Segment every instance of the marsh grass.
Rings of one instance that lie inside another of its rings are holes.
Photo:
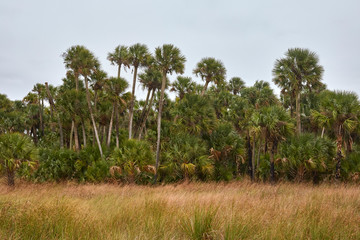
[[[57,184],[28,184],[22,183],[12,189],[0,184],[0,239],[360,239],[360,186],[332,185],[321,185],[316,187],[299,184],[279,184],[274,186],[265,184],[253,184],[246,181],[225,184],[221,183],[197,183],[151,187],[131,185],[122,186],[101,184],[97,185],[79,185],[71,183]]]

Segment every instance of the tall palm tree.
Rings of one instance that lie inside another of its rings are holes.
[[[128,86],[128,82],[123,78],[114,78],[112,77],[107,80],[106,84],[106,88],[109,93],[111,98],[113,102],[113,105],[111,118],[109,126],[109,130],[108,134],[107,145],[110,147],[112,127],[114,118],[115,115],[115,120],[116,140],[116,147],[119,147],[119,129],[118,110],[118,106],[122,104],[122,105],[126,105],[127,103],[126,95],[125,91]]]
[[[211,58],[207,57],[208,58],[204,58],[198,63],[197,63],[196,67],[193,71],[193,72],[196,76],[200,76],[203,81],[205,81],[205,84],[203,89],[201,95],[204,95],[209,83],[213,82],[217,85],[221,84],[225,81],[226,70],[223,64],[220,60],[216,60],[215,58]]]
[[[63,131],[60,116],[59,112],[57,110],[56,106],[54,102],[54,100],[49,88],[48,83],[49,82],[45,82],[45,86],[48,97],[49,102],[51,107],[55,113],[55,114],[57,117],[58,124],[59,126],[60,144],[60,148],[63,148],[64,139],[63,138]]]
[[[146,81],[148,85],[149,90],[151,90],[151,96],[147,108],[145,103],[144,109],[145,111],[140,119],[140,127],[138,133],[138,140],[140,140],[142,136],[143,129],[145,128],[146,122],[150,112],[153,105],[154,96],[156,91],[161,88],[162,80],[162,73],[154,67],[148,69],[145,73],[146,76],[143,76],[144,80],[147,79]],[[168,78],[167,81],[168,83]]]
[[[161,127],[161,118],[163,103],[167,74],[171,74],[174,72],[181,75],[184,71],[186,58],[181,54],[180,49],[171,44],[165,44],[161,47],[157,47],[155,50],[155,63],[159,68],[162,74],[162,78],[161,93],[160,97],[158,114],[157,129],[157,138],[156,161],[156,173],[154,179],[156,183],[160,156],[160,149]]]
[[[297,134],[301,134],[301,123],[300,110],[301,92],[305,89],[310,89],[315,88],[319,85],[321,85],[321,80],[323,75],[324,69],[319,63],[319,59],[316,53],[306,49],[297,48],[293,48],[288,50],[285,54],[286,58],[281,58],[276,60],[275,65],[273,71],[273,82],[277,85],[284,90],[288,87],[287,91],[294,95],[296,100],[296,128]]]
[[[129,48],[129,61],[130,65],[132,65],[134,69],[133,77],[132,94],[132,98],[130,103],[129,114],[129,139],[133,138],[132,137],[133,114],[133,111],[135,99],[135,92],[137,73],[139,67],[147,66],[149,63],[151,56],[146,45],[138,43],[133,45]]]
[[[340,91],[324,91],[320,96],[319,111],[312,110],[312,118],[322,126],[326,126],[329,130],[333,130],[335,134],[336,138],[337,145],[336,164],[336,178],[340,178],[341,166],[341,162],[343,157],[342,148],[345,135],[353,132],[359,124],[360,108],[360,103],[356,94],[352,92]]]
[[[245,87],[245,82],[239,77],[234,77],[230,79],[229,84],[229,90],[235,95],[237,95],[240,91],[241,89]]]
[[[125,69],[130,67],[130,55],[128,47],[120,45],[115,48],[114,52],[110,53],[108,53],[108,57],[106,58],[112,63],[110,64],[115,65],[115,63],[118,67],[117,79],[118,78],[120,78],[121,67],[124,66],[124,70]]]
[[[101,157],[103,156],[102,148],[101,145],[93,113],[92,108],[89,87],[88,78],[96,71],[100,68],[100,63],[95,57],[92,52],[89,51],[86,47],[77,45],[70,48],[67,52],[63,54],[67,69],[68,67],[67,62],[72,63],[72,62],[76,63],[76,68],[72,69],[74,72],[76,71],[75,77],[76,76],[82,75],[85,81],[86,97],[90,116],[92,123],[95,136],[97,142]],[[70,69],[72,66],[70,63]]]
[[[291,116],[286,112],[284,108],[278,105],[273,105],[273,106],[263,108],[258,112],[254,114],[258,115],[257,117],[259,126],[262,128],[266,135],[268,142],[270,146],[270,174],[271,182],[274,182],[275,178],[274,160],[274,156],[277,151],[277,147],[280,142],[286,139],[287,136],[291,136],[294,126],[292,122]]]

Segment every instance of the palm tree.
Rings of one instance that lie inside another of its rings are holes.
[[[257,117],[259,126],[262,127],[265,134],[267,138],[270,150],[270,172],[271,182],[274,182],[275,178],[274,173],[274,156],[277,151],[277,147],[280,142],[286,139],[287,136],[291,136],[293,129],[294,125],[291,121],[291,117],[285,110],[285,109],[278,105],[273,105],[273,106],[263,108],[258,112],[254,114],[258,115]]]
[[[193,71],[193,72],[196,76],[200,76],[203,81],[205,81],[205,84],[201,94],[203,96],[210,82],[214,82],[217,85],[221,84],[225,81],[226,70],[222,62],[213,58],[204,58],[198,63],[197,63],[196,67]]]
[[[101,145],[96,125],[92,109],[89,89],[88,78],[90,76],[99,69],[100,65],[98,61],[93,54],[86,47],[77,45],[70,48],[67,52],[63,54],[66,63],[66,67],[69,68],[67,62],[76,62],[76,68],[72,69],[77,80],[77,76],[82,75],[85,81],[86,97],[90,116],[92,123],[95,136],[97,142],[101,157],[103,156],[102,148]],[[70,63],[70,69],[72,66]]]
[[[324,69],[319,63],[319,59],[316,53],[312,52],[309,49],[293,48],[288,50],[285,54],[286,58],[277,59],[273,71],[273,82],[277,85],[283,90],[288,89],[287,92],[294,95],[296,100],[296,128],[297,134],[301,134],[301,124],[300,109],[301,93],[304,89],[308,89],[317,88],[317,86],[321,85],[321,81]]]
[[[15,182],[15,172],[24,162],[28,163],[30,167],[35,163],[34,160],[36,160],[36,149],[33,143],[29,137],[25,135],[18,133],[8,133],[0,136],[0,164],[3,170],[5,170],[7,174],[7,180],[9,186],[14,186]]]
[[[158,170],[160,155],[160,149],[161,127],[161,118],[163,103],[167,74],[171,74],[174,72],[181,75],[184,71],[186,58],[181,54],[180,49],[176,47],[171,44],[165,44],[161,47],[157,47],[155,50],[155,63],[159,68],[162,74],[162,78],[161,93],[160,97],[159,106],[157,126],[157,138],[156,161],[156,173],[154,179],[156,183]]]
[[[139,67],[147,66],[149,63],[151,56],[146,45],[138,43],[133,45],[129,48],[129,62],[134,68],[133,78],[132,93],[132,98],[130,103],[129,114],[129,139],[132,139],[133,111],[135,99],[135,92],[137,73]]]
[[[112,63],[110,64],[115,65],[115,63],[118,67],[117,79],[118,78],[120,78],[121,67],[124,66],[124,70],[125,69],[130,67],[130,55],[128,47],[120,45],[115,48],[114,52],[110,53],[108,53],[108,57],[106,58]]]
[[[337,145],[336,164],[336,178],[340,178],[341,166],[341,162],[343,157],[342,148],[344,138],[346,134],[351,134],[356,128],[359,124],[360,108],[360,103],[356,94],[352,92],[340,91],[324,91],[320,96],[319,111],[312,110],[312,118],[322,126],[326,127],[330,130],[334,131],[336,138]]]
[[[48,97],[48,101],[49,101],[51,109],[55,112],[55,114],[57,117],[58,124],[59,126],[60,144],[60,148],[63,148],[64,141],[63,138],[63,131],[60,116],[59,112],[58,112],[51,93],[48,84],[48,82],[45,82],[45,86]]]
[[[172,87],[170,91],[174,91],[178,93],[179,95],[179,100],[182,100],[187,92],[188,93],[189,93],[193,91],[195,86],[195,81],[194,83],[191,77],[178,76],[176,80],[172,85]]]
[[[119,147],[119,128],[118,111],[118,107],[120,104],[125,105],[127,104],[126,100],[126,95],[125,91],[128,86],[128,85],[127,81],[123,78],[114,78],[112,77],[108,79],[106,83],[106,87],[108,91],[113,102],[113,105],[111,118],[109,126],[109,130],[108,134],[107,145],[110,146],[112,128],[114,116],[115,116],[115,120],[116,140],[116,147]]]
[[[161,88],[162,80],[162,73],[153,66],[154,67],[148,69],[145,74],[147,76],[143,76],[145,81],[146,78],[149,90],[151,90],[151,94],[150,101],[146,109],[146,103],[144,107],[145,112],[143,114],[140,119],[140,129],[138,132],[138,140],[140,140],[142,136],[143,129],[145,128],[146,122],[150,112],[153,105],[154,96],[156,91]],[[166,81],[168,82],[168,78]]]
[[[245,87],[245,82],[239,77],[234,77],[230,79],[229,84],[229,90],[235,95],[237,95],[239,93],[241,92],[239,91]]]

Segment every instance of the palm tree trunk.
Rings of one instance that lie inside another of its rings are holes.
[[[63,133],[62,126],[59,113],[58,113],[55,105],[51,94],[49,89],[48,84],[49,83],[45,82],[45,85],[49,101],[49,102],[52,107],[52,108],[57,116],[58,123],[59,127],[60,141],[60,147],[63,148],[63,144],[64,140],[63,137]]]
[[[114,115],[115,109],[115,104],[113,104],[111,119],[110,118],[109,128],[107,142],[107,147],[110,147],[111,138],[112,132],[112,128]]]
[[[139,130],[143,120],[144,119],[147,108],[148,103],[150,95],[151,90],[149,87],[147,94],[145,102],[141,115],[137,130],[137,133],[135,134],[139,135]]]
[[[75,150],[78,151],[80,150],[79,138],[78,135],[78,130],[76,121],[74,119],[73,123],[74,121],[74,134]]]
[[[83,119],[81,122],[82,129],[83,141],[83,145],[85,149],[87,145],[87,143],[86,132],[85,127]]]
[[[339,133],[337,135],[337,146],[336,163],[336,173],[335,175],[336,179],[340,179],[341,173],[341,161],[343,156],[342,155],[342,139],[341,130],[339,130]]]
[[[161,92],[160,97],[158,114],[157,129],[157,139],[156,158],[156,164],[155,168],[156,170],[154,178],[154,183],[156,183],[158,174],[158,170],[160,158],[160,149],[161,131],[161,116],[162,112],[164,95],[166,80],[166,71],[163,71],[162,74],[163,77],[162,80]]]
[[[255,158],[256,158],[255,154],[256,150],[255,152],[256,148],[256,135],[254,132],[253,137],[252,153],[252,176],[254,180],[255,174]]]
[[[133,113],[135,98],[135,89],[137,73],[137,67],[134,67],[133,84],[132,89],[132,93],[130,106],[129,113],[129,139],[133,138],[132,137],[132,133],[133,117]]]
[[[154,95],[155,91],[155,89],[153,89],[151,94],[149,106],[148,105],[147,110],[143,119],[142,120],[141,125],[138,136],[138,140],[141,140],[143,130],[146,124],[147,119],[149,115],[153,102]]]
[[[206,81],[204,87],[202,91],[201,95],[202,97],[207,89],[208,85],[210,81]]]
[[[114,104],[115,108],[114,106],[115,110],[115,123],[116,139],[115,137],[116,143],[116,148],[119,148],[119,118],[118,109],[117,100],[115,100]]]
[[[73,150],[72,149],[73,138],[74,126],[74,121],[72,121],[71,129],[70,134],[70,138],[69,149]]]
[[[252,152],[251,139],[249,131],[248,131],[247,135],[246,139],[247,137],[247,142],[248,158],[248,173],[252,181],[253,181],[253,172],[252,167],[253,163],[252,156]]]
[[[90,99],[90,95],[88,85],[88,81],[86,76],[84,76],[85,80],[86,90],[86,94],[87,102],[90,114],[91,119],[93,126],[93,128],[95,136],[97,142],[101,157],[103,157],[103,154],[101,144],[99,138],[99,136],[97,130],[95,121],[92,110]]]
[[[300,107],[300,99],[301,95],[300,91],[299,91],[296,96],[296,119],[297,129],[296,127],[297,131],[297,135],[300,135],[301,133],[301,121],[300,110],[301,112]]]
[[[40,136],[43,136],[43,127],[42,129],[43,125],[43,119],[42,110],[41,106],[40,93],[38,93],[39,99],[39,104],[38,102],[39,108],[39,112],[40,126],[39,133],[40,131]]]

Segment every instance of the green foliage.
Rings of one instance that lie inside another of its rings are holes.
[[[37,150],[29,137],[20,133],[8,133],[0,135],[0,171],[3,171],[7,173],[8,181],[8,185],[14,185],[14,175],[17,170],[22,166],[27,165],[27,167],[32,168],[35,166],[38,156]],[[28,173],[28,171],[23,171],[23,173]]]
[[[37,170],[34,175],[35,179],[40,182],[47,181],[54,181],[69,180],[74,177],[75,169],[75,163],[78,159],[78,155],[74,151],[66,149],[57,149],[43,148],[39,150],[39,166]]]
[[[215,164],[215,176],[214,176],[216,180],[231,180],[238,172],[240,163],[241,164],[244,153],[244,144],[243,140],[240,135],[236,132],[231,124],[226,122],[224,123],[219,123],[209,136],[209,140],[208,138],[210,149],[211,159],[213,159]]]
[[[172,135],[169,142],[165,144],[164,148],[165,150],[162,159],[163,164],[160,167],[161,174],[162,178],[166,181],[174,181],[183,179],[187,179],[191,178],[196,177],[203,179],[207,179],[211,177],[213,172],[213,161],[208,158],[208,151],[207,144],[203,140],[198,137],[184,133],[179,133],[175,135]]]
[[[152,165],[154,164],[154,155],[148,143],[144,141],[140,141],[132,139],[123,142],[120,148],[115,148],[113,152],[110,157],[111,161],[117,166],[121,167],[121,178],[128,182],[133,182],[142,183],[150,180],[153,174],[154,174]]]
[[[311,134],[302,134],[302,135],[294,137],[281,144],[279,155],[281,158],[281,165],[283,173],[287,178],[298,181],[305,180],[313,180],[320,177],[319,174],[334,172],[335,145],[334,142],[327,138],[321,138]]]

